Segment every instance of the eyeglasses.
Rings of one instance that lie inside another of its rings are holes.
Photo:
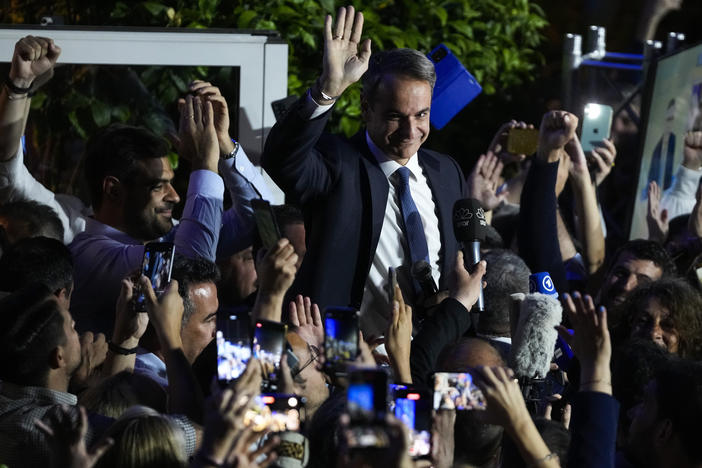
[[[307,346],[311,357],[305,364],[301,366],[296,369],[291,369],[291,374],[293,378],[300,374],[303,370],[317,360],[320,355],[321,355],[321,351],[315,346],[308,343]]]

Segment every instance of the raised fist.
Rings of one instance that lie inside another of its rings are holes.
[[[18,41],[15,46],[9,78],[15,86],[22,88],[29,88],[37,78],[42,77],[42,83],[52,76],[54,66],[60,54],[61,50],[50,38],[31,36],[26,36]]]
[[[550,111],[543,116],[539,132],[539,144],[538,153],[539,157],[550,162],[554,162],[558,160],[561,152],[567,143],[574,138],[579,119],[574,115],[565,111]]]

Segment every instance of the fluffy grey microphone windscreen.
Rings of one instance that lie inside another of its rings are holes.
[[[554,327],[561,323],[562,313],[562,307],[559,301],[552,296],[536,293],[526,294],[522,303],[515,335],[512,336],[512,343],[510,359],[510,365],[518,377],[535,378],[544,378],[550,369],[550,365],[554,352],[554,348],[557,338],[557,332]]]

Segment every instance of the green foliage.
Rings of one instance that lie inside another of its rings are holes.
[[[546,21],[540,7],[528,0],[356,0],[351,3],[365,15],[364,36],[371,39],[373,51],[396,47],[408,47],[427,52],[440,43],[445,43],[480,82],[486,94],[493,94],[528,81],[543,59],[538,51]],[[38,23],[40,17],[49,14],[64,16],[67,25],[140,26],[206,28],[212,27],[278,31],[290,47],[288,88],[290,94],[301,95],[321,72],[323,18],[347,2],[331,0],[194,0],[126,1],[104,0],[97,4],[86,0],[58,1],[49,6],[38,0],[12,1],[9,10],[0,13],[0,22]],[[167,113],[174,111],[174,100],[186,90],[187,83],[196,78],[216,81],[207,68],[147,67],[111,77],[114,87],[106,86],[93,67],[73,66],[68,73],[54,79],[45,92],[37,94],[32,103],[33,111],[44,118],[36,133],[47,137],[56,147],[49,152],[63,150],[68,138],[84,139],[98,128],[115,121],[147,125],[161,134],[173,130]],[[359,90],[355,86],[342,95],[336,107],[331,130],[351,135],[360,128]],[[118,80],[125,80],[134,89],[152,93],[129,98],[114,90],[125,87]],[[59,128],[70,128],[68,134],[59,135]]]

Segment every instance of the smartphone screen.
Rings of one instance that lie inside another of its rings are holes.
[[[585,105],[581,136],[581,144],[584,152],[592,151],[596,147],[601,145],[602,140],[610,138],[613,114],[613,110],[610,106],[593,103],[589,103]]]
[[[324,345],[325,353],[325,361],[326,365],[333,367],[341,363],[355,360],[359,352],[359,345],[358,341],[359,331],[359,313],[354,309],[346,307],[329,307],[325,309],[324,316],[325,341]]]
[[[486,403],[483,394],[474,383],[471,373],[436,373],[434,376],[434,383],[433,406],[434,410],[445,409],[464,410],[485,409]]]
[[[144,255],[142,263],[141,272],[149,279],[157,297],[161,296],[170,282],[175,248],[173,243],[165,242],[154,242],[145,245]],[[136,296],[135,303],[137,310],[145,310],[145,296],[139,287]]]
[[[538,143],[539,133],[537,129],[523,128],[511,127],[508,133],[507,146],[507,151],[512,154],[519,154],[530,155],[535,153],[538,148]]]
[[[391,410],[396,418],[402,422],[407,428],[410,436],[409,451],[409,455],[416,459],[421,458],[425,458],[431,455],[431,421],[432,417],[431,413],[432,409],[431,396],[427,391],[411,386],[398,386],[393,389],[393,396]]]
[[[350,448],[385,447],[389,445],[389,438],[383,422],[388,409],[388,375],[383,369],[357,369],[349,372],[349,385],[347,391],[347,409],[350,419],[350,427],[349,444]]]
[[[281,236],[281,234],[276,219],[269,202],[261,199],[252,199],[251,203],[253,210],[254,216],[258,231],[260,237],[264,248],[269,249],[276,245]]]
[[[301,416],[304,412],[305,404],[305,399],[295,395],[277,394],[262,394],[255,397],[254,403],[246,412],[244,416],[244,425],[251,426],[254,432],[262,432],[265,430],[270,430],[274,432],[293,431],[299,431],[301,427]]]
[[[218,321],[216,335],[218,380],[225,384],[239,377],[244,371],[251,356],[251,338],[249,317],[248,312],[239,312],[233,309],[223,308],[218,315]]]
[[[263,368],[263,388],[267,391],[276,391],[278,387],[278,380],[280,372],[280,361],[284,348],[286,331],[287,327],[283,323],[260,320],[255,323],[253,331],[252,348],[252,355],[260,361]]]

